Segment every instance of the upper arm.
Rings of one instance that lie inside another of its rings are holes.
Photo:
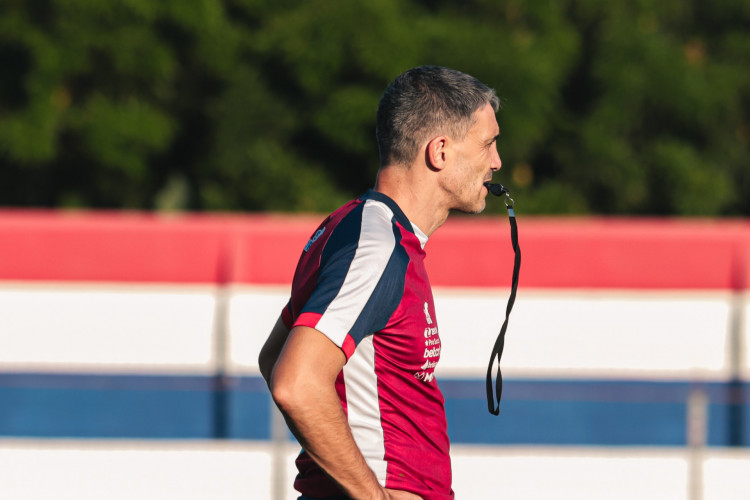
[[[272,370],[286,341],[289,334],[289,330],[284,323],[280,315],[269,336],[261,349],[258,360],[259,368],[264,379],[269,383]]]
[[[304,326],[296,326],[291,330],[278,358],[271,377],[271,389],[275,399],[283,401],[286,397],[297,399],[298,395],[323,390],[327,388],[333,389],[336,378],[342,369],[346,361],[345,353],[327,337],[315,329]]]

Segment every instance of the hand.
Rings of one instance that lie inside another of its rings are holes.
[[[419,496],[410,492],[405,491],[401,490],[385,489],[387,497],[386,498],[390,500],[422,500],[422,497]]]

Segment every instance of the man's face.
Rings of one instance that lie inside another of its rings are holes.
[[[452,209],[467,213],[479,213],[484,210],[488,192],[483,183],[491,180],[493,172],[501,169],[501,162],[497,148],[497,141],[499,134],[499,127],[492,107],[489,103],[474,113],[474,123],[462,141],[453,142],[453,160],[445,179],[444,187],[452,196]]]

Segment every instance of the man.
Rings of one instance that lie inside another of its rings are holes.
[[[394,80],[385,91],[378,106],[376,131],[381,165],[374,188],[331,214],[319,227],[304,248],[293,281],[291,298],[261,351],[258,363],[275,402],[304,449],[297,460],[299,473],[294,485],[304,499],[335,498],[376,499],[453,499],[444,400],[433,374],[440,355],[440,341],[431,289],[424,266],[424,248],[429,236],[445,222],[451,209],[476,214],[484,209],[487,190],[484,185],[501,166],[496,144],[500,132],[495,116],[500,104],[494,91],[469,75],[442,67],[424,66],[407,71]]]

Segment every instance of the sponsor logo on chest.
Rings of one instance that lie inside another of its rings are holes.
[[[438,327],[435,325],[429,310],[429,303],[425,301],[423,307],[426,325],[424,329],[424,343],[425,347],[423,355],[425,360],[419,371],[413,374],[415,378],[426,383],[431,382],[434,378],[434,371],[440,356],[440,352],[441,348]]]

